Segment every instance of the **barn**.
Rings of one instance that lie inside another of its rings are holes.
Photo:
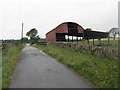
[[[69,36],[72,36],[72,42],[73,40],[73,36],[76,36],[77,37],[77,41],[78,41],[78,37],[82,37],[84,39],[93,39],[100,38],[104,38],[108,37],[108,33],[95,31],[87,31],[83,29],[83,27],[78,24],[74,22],[65,22],[59,25],[55,28],[47,33],[46,36],[46,43],[49,43],[59,41],[69,41]],[[65,36],[66,36],[66,34],[68,38],[67,40]]]
[[[84,33],[84,29],[79,25],[77,23],[71,22],[65,22],[59,25],[55,28],[47,33],[46,36],[46,43],[50,42],[61,41],[66,41],[65,36],[66,35],[70,36],[74,36],[83,37]]]

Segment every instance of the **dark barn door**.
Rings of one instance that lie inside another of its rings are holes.
[[[65,34],[61,33],[56,33],[56,41],[66,41],[65,36]]]
[[[75,23],[73,23],[69,22],[68,25],[68,33],[71,34],[78,34],[78,25]]]

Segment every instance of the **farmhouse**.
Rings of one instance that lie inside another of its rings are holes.
[[[83,27],[78,24],[74,22],[65,22],[59,25],[55,28],[47,33],[46,36],[46,43],[49,43],[59,41],[69,41],[69,36],[72,36],[72,42],[73,40],[73,36],[76,36],[77,37],[77,41],[78,41],[78,37],[81,37],[83,39],[96,39],[107,38],[108,37],[108,33],[95,31],[88,31],[83,29]],[[68,37],[66,40],[66,35]]]

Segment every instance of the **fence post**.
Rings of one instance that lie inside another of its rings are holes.
[[[69,34],[68,36],[68,43],[69,41]]]
[[[78,42],[78,36],[77,38],[77,44]]]
[[[93,46],[94,44],[94,37],[93,39]]]
[[[73,35],[72,37],[72,43],[73,41]]]
[[[100,46],[101,44],[101,38],[99,39],[100,41]]]
[[[89,38],[87,38],[87,44],[89,44]]]
[[[108,46],[110,43],[110,39],[108,35]]]

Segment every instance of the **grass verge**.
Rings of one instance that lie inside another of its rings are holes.
[[[0,89],[2,89],[2,49],[0,49]]]
[[[15,46],[14,44],[6,44],[3,50],[2,51],[2,88],[8,88],[13,75],[14,70],[17,62],[20,56],[21,50],[23,47],[22,45]]]
[[[58,61],[66,65],[71,68],[80,75],[82,76],[91,82],[99,88],[118,88],[118,61],[116,60],[105,59],[97,56],[94,56],[90,54],[85,54],[78,52],[76,52],[67,48],[63,48],[57,47],[54,45],[45,46],[43,45],[37,45],[36,47],[43,50],[46,53],[57,59]]]

